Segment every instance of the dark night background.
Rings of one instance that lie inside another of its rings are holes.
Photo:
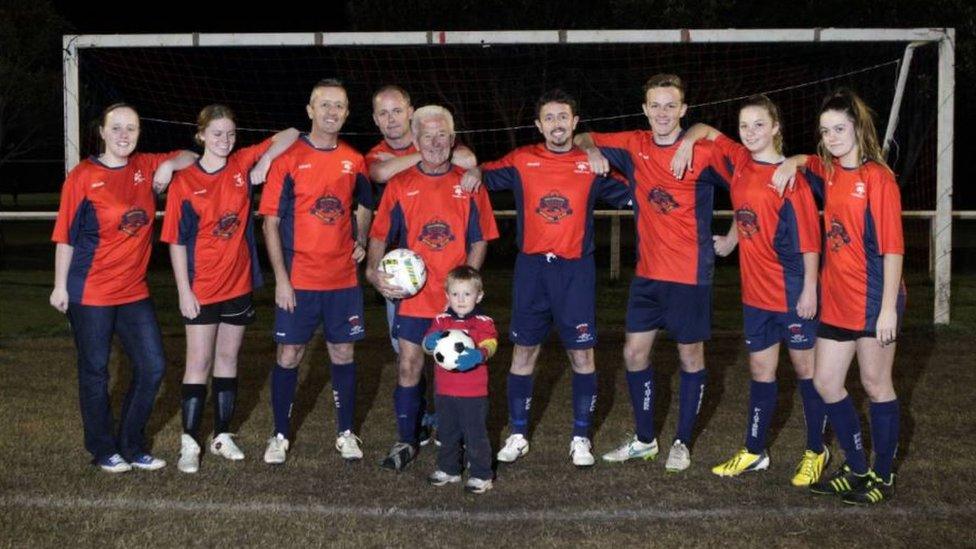
[[[601,2],[466,0],[402,1],[363,0],[359,1],[304,3],[282,1],[243,8],[241,3],[198,2],[51,2],[47,0],[1,0],[0,5],[0,193],[16,182],[19,192],[57,191],[63,172],[58,164],[34,164],[38,160],[63,159],[61,92],[61,34],[228,32],[287,32],[538,29],[610,29],[880,27],[956,27],[957,39],[956,53],[955,170],[954,209],[976,209],[976,194],[968,184],[976,172],[966,159],[974,141],[974,129],[967,122],[974,119],[973,92],[976,57],[972,40],[976,26],[976,9],[971,1],[955,0],[878,2],[874,0],[807,0],[790,3],[764,1],[739,2],[664,0],[605,0]],[[23,187],[23,169],[37,170],[38,165],[48,166],[52,176]]]

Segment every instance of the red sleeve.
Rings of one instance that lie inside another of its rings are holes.
[[[520,149],[514,149],[498,160],[482,163],[480,167],[483,172],[515,167],[515,159],[517,154]]]
[[[822,160],[820,156],[816,154],[807,155],[806,169],[812,172],[814,176],[822,180],[826,178],[826,171]]]
[[[487,192],[484,187],[480,187],[473,197],[478,211],[480,230],[482,239],[486,241],[497,239],[499,235],[492,206]]]
[[[497,341],[498,336],[494,321],[489,317],[481,315],[476,317],[478,321],[477,326],[478,328],[476,333],[472,334],[476,347],[480,347],[482,343],[493,339]]]
[[[281,192],[283,187],[284,179],[289,173],[291,163],[285,158],[280,157],[273,161],[266,180],[263,186],[258,212],[263,215],[279,216],[279,204]]]
[[[182,181],[177,175],[176,178],[169,187],[166,200],[165,211],[161,232],[160,241],[173,244],[179,244],[179,227],[181,219],[181,215],[183,196],[183,186]]]
[[[750,155],[745,146],[723,134],[720,134],[713,142],[715,151],[724,158],[728,159],[734,169],[738,169],[750,160]],[[723,169],[728,166],[722,166]]]
[[[374,163],[379,161],[378,155],[382,152],[381,145],[377,145],[370,149],[367,153],[364,158],[365,165],[367,172]]]
[[[149,172],[148,177],[151,178],[153,173],[154,173],[161,163],[175,157],[182,151],[179,150],[163,153],[137,153],[133,156],[132,161],[137,163],[138,167]]]
[[[625,149],[629,149],[631,143],[635,132],[633,131],[623,131],[625,132],[604,133],[592,132],[589,134],[594,143],[598,147],[605,147]]]
[[[389,183],[382,197],[373,219],[370,229],[369,237],[372,239],[387,241],[392,225],[392,211],[397,204],[400,185],[398,184],[399,176],[395,176]]]
[[[885,168],[878,165],[873,165],[873,171],[868,190],[869,208],[877,229],[878,247],[881,254],[904,254],[904,246],[902,224],[902,212],[900,196],[900,191],[892,173]]]
[[[261,142],[238,150],[234,154],[235,160],[248,169],[258,162],[261,156],[273,145],[273,138],[268,138]]]
[[[78,209],[85,197],[85,184],[81,175],[85,168],[85,164],[80,164],[71,170],[62,187],[59,209],[52,236],[52,241],[67,244],[74,244],[70,234],[70,230]]]
[[[794,188],[786,192],[786,198],[792,205],[796,218],[799,245],[801,253],[821,253],[821,233],[818,213],[809,184],[802,176],[798,176]]]

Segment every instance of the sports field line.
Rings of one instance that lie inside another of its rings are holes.
[[[583,520],[606,521],[635,520],[690,520],[762,517],[803,516],[818,515],[832,517],[861,513],[862,509],[839,505],[831,508],[792,506],[770,508],[732,507],[701,509],[667,509],[651,507],[632,509],[569,510],[571,509],[472,511],[449,510],[429,507],[416,508],[339,506],[324,504],[279,503],[265,502],[193,502],[165,499],[45,497],[21,495],[0,496],[0,507],[29,507],[45,509],[147,511],[230,513],[235,514],[284,514],[428,520],[435,521],[461,521],[487,523],[499,523],[529,521],[556,521],[567,522]],[[904,507],[886,505],[880,509],[886,516],[920,518],[946,518],[976,515],[976,505],[950,505],[946,504]]]

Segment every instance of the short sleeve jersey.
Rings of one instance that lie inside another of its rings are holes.
[[[349,288],[357,285],[356,264],[352,258],[355,243],[356,227],[354,213],[358,205],[373,208],[373,199],[363,156],[341,140],[334,149],[317,149],[306,136],[302,136],[296,143],[274,161],[263,189],[259,210],[262,215],[278,216],[279,232],[285,264],[292,285],[295,289],[319,291]]]
[[[390,146],[384,138],[365,155],[366,169],[368,174],[372,165],[380,161],[379,154],[389,154],[395,157],[400,157],[416,153],[418,152],[416,148],[412,143],[405,147],[397,149]],[[373,181],[375,194],[375,201],[378,203],[387,184]]]
[[[714,267],[714,252],[711,232],[714,186],[727,186],[718,170],[723,159],[712,142],[704,140],[696,142],[693,155],[694,165],[680,180],[671,174],[670,163],[681,139],[670,145],[657,145],[649,130],[636,130],[616,133],[591,133],[592,139],[614,168],[625,175],[633,188],[637,233],[637,277],[696,285],[711,285]]]
[[[821,186],[824,190],[824,257],[821,272],[822,322],[843,328],[860,331],[874,331],[880,310],[883,290],[883,254],[904,254],[900,192],[893,174],[887,168],[870,161],[857,168],[847,169],[835,162],[829,177],[819,156],[809,156],[806,173],[812,184]],[[905,292],[903,283],[900,292]]]
[[[809,186],[804,177],[798,176],[794,189],[788,189],[781,198],[771,185],[772,174],[779,165],[755,160],[744,146],[721,135],[715,142],[734,171],[726,176],[730,183],[730,194],[738,233],[743,304],[769,311],[785,312],[794,307],[802,289],[805,270],[802,253],[820,253],[820,234],[819,215]]]
[[[106,166],[93,157],[84,160],[69,172],[62,189],[60,205],[52,237],[53,242],[68,244],[74,248],[68,272],[67,287],[70,302],[86,305],[107,306],[130,303],[149,297],[146,274],[151,251],[152,228],[155,217],[155,199],[152,189],[153,175],[159,164],[172,155],[133,153],[125,166],[114,168]]]
[[[161,237],[161,241],[186,246],[188,272],[193,292],[200,303],[204,305],[231,299],[248,293],[261,284],[261,276],[257,258],[251,207],[251,186],[248,172],[273,142],[269,139],[263,142],[234,152],[223,167],[210,174],[198,163],[177,173],[169,188]]]
[[[424,261],[427,271],[427,280],[420,292],[399,302],[398,314],[411,317],[432,318],[444,311],[447,303],[444,287],[447,274],[453,268],[464,264],[471,244],[498,238],[498,233],[491,205],[486,191],[482,188],[473,194],[462,191],[459,181],[465,170],[453,165],[449,172],[438,175],[429,175],[421,171],[418,165],[397,175],[391,179],[383,196],[370,232],[371,238],[382,240],[395,247],[407,248],[417,253]]]
[[[576,147],[564,153],[550,151],[543,143],[517,148],[499,160],[482,164],[483,180],[488,189],[494,191],[508,190],[514,193],[517,221],[517,242],[520,250],[527,254],[540,254],[551,253],[566,259],[575,259],[592,254],[595,248],[593,213],[597,197],[617,208],[629,207],[631,200],[630,189],[627,184],[615,179],[597,176],[590,170],[587,155]]]
[[[439,367],[435,367],[435,394],[454,397],[484,397],[488,395],[489,376],[487,364],[483,362],[471,370],[465,372],[451,371]],[[463,318],[457,316],[451,311],[439,314],[435,317],[427,333],[455,329],[463,330],[470,336],[478,348],[486,344],[495,345],[498,337],[494,322],[490,317],[478,314],[471,314]]]

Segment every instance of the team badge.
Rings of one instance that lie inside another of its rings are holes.
[[[674,199],[672,195],[659,186],[652,189],[649,194],[648,198],[656,211],[662,214],[667,214],[679,207],[679,203]]]
[[[145,181],[145,177],[142,172],[141,170],[136,170],[134,174],[133,175],[133,181],[135,185],[137,185]]]
[[[133,206],[122,215],[118,229],[131,237],[136,235],[142,227],[149,223],[149,218],[146,211],[137,206]]]
[[[549,223],[557,223],[563,218],[573,213],[571,208],[569,199],[553,190],[541,198],[535,213],[540,215]]]
[[[866,184],[861,181],[857,181],[854,185],[851,195],[856,198],[865,198],[866,194]]]
[[[577,161],[575,166],[574,173],[579,174],[584,174],[589,173],[589,163],[586,161]]]
[[[226,211],[219,218],[212,231],[213,235],[226,240],[231,238],[240,225],[240,220],[236,212]]]
[[[442,220],[435,218],[424,225],[418,237],[419,241],[436,251],[444,249],[448,244],[456,239],[456,235],[452,234],[451,229],[448,223]]]
[[[454,185],[453,188],[453,192],[452,197],[455,198],[465,198],[465,194],[461,186],[462,185]]]
[[[830,222],[828,231],[826,234],[828,240],[832,251],[838,251],[844,246],[850,243],[851,239],[848,233],[842,223],[837,217],[833,217]]]
[[[576,325],[576,343],[583,343],[588,342],[593,340],[593,336],[590,330],[590,327],[588,323],[583,323]]]
[[[234,175],[233,179],[234,178],[236,188],[237,187],[241,187],[245,185],[244,179],[242,174],[239,172],[235,174]]]
[[[802,330],[802,325],[798,323],[793,323],[788,325],[788,330],[790,334],[790,341],[793,343],[807,343],[808,339]]]
[[[341,200],[333,195],[325,195],[318,198],[309,212],[319,219],[325,224],[330,225],[334,225],[345,213]]]
[[[739,234],[747,238],[750,238],[759,231],[758,222],[758,217],[754,210],[747,204],[735,211],[735,220]]]
[[[342,170],[342,174],[352,174],[353,166],[353,162],[349,160],[341,160]]]
[[[361,319],[359,315],[351,315],[347,320],[350,327],[349,336],[358,335],[364,333],[364,328]]]

